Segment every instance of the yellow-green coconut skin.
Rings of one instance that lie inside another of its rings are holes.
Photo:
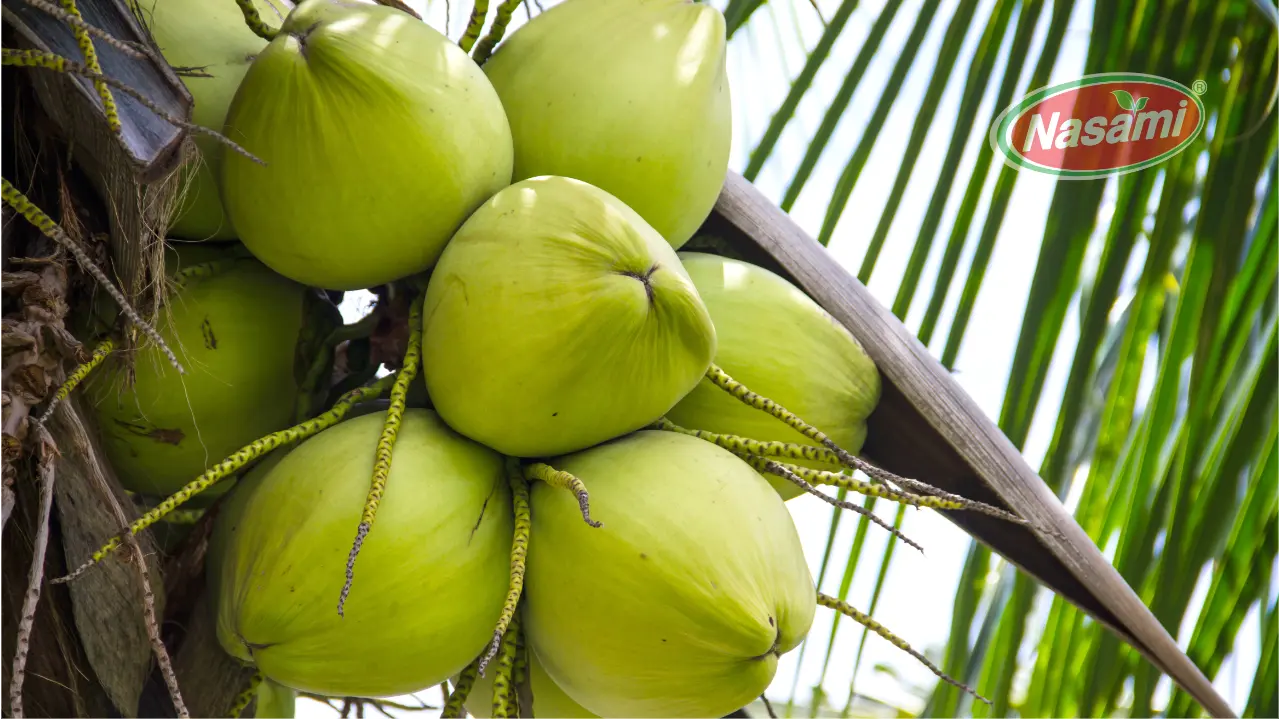
[[[386,283],[430,268],[455,230],[477,206],[512,180],[511,133],[499,99],[479,67],[458,46],[426,24],[395,8],[338,0],[306,0],[291,13],[275,39],[258,56],[244,77],[229,110],[225,133],[267,163],[265,167],[234,153],[225,153],[222,180],[224,203],[243,243],[268,266],[297,281],[326,289],[352,290]]]
[[[448,245],[429,282],[424,303],[423,374],[433,406],[453,429],[505,454],[520,457],[541,457],[579,450],[643,427],[660,418],[703,377],[715,352],[715,333],[709,316],[673,250],[641,217],[611,195],[586,183],[560,177],[530,179],[505,188],[475,212]]]
[[[194,99],[190,121],[216,131],[222,131],[229,105],[249,65],[267,43],[250,30],[235,3],[206,0],[138,0],[135,9],[168,63],[173,67],[200,68],[209,77],[185,75],[180,78]],[[197,134],[193,136],[200,156],[184,168],[185,191],[179,208],[169,228],[169,236],[189,240],[227,240],[236,238],[235,230],[223,209],[217,180],[223,158],[223,145],[207,135]],[[274,26],[279,24],[293,7],[285,0],[254,0],[254,6],[265,21]]]
[[[725,66],[726,31],[724,17],[712,5],[681,0],[568,0],[539,15],[514,33],[483,67],[506,108],[514,139],[516,180],[542,175],[561,175],[589,182],[611,193],[634,209],[677,249],[690,239],[711,211],[725,180],[732,136],[730,93]]]
[[[873,362],[850,332],[804,293],[782,277],[757,266],[715,255],[682,251],[681,259],[713,319],[718,337],[716,364],[756,393],[772,399],[828,435],[841,447],[856,454],[866,438],[866,420],[880,399],[881,379]],[[668,419],[680,426],[756,439],[813,445],[812,441],[771,416],[745,405],[705,379],[667,414]],[[779,477],[765,476],[785,500],[795,497],[804,491]],[[801,465],[838,472],[839,466],[799,460]]]
[[[161,498],[168,496],[241,447],[261,437],[292,425],[299,388],[294,372],[295,351],[304,320],[305,287],[279,276],[252,258],[240,258],[231,267],[206,278],[189,279],[180,290],[170,295],[157,328],[187,372],[181,376],[155,345],[147,343],[133,357],[133,382],[128,381],[128,365],[124,354],[114,354],[89,376],[85,387],[98,423],[104,449],[122,485],[130,491]],[[167,269],[173,271],[226,256],[223,251],[201,243],[168,254]],[[220,483],[197,498],[210,499],[231,483]]]
[[[454,675],[479,654],[491,636],[506,594],[513,525],[511,500],[501,456],[450,431],[431,411],[412,409],[405,413],[396,443],[388,482],[373,527],[355,564],[353,586],[341,618],[336,611],[347,559],[365,502],[384,417],[371,414],[343,422],[303,442],[261,476],[251,475],[236,492],[250,492],[235,512],[218,514],[213,544],[223,560],[208,570],[216,593],[217,634],[223,648],[236,658],[255,665],[270,679],[288,687],[331,696],[381,697],[420,691]]]
[[[811,627],[816,594],[795,527],[783,502],[763,478],[730,452],[689,436],[657,431],[642,431],[585,451],[551,461],[554,466],[581,478],[590,492],[591,512],[600,529],[583,524],[574,495],[538,482],[531,488],[532,529],[525,589],[525,626],[528,642],[555,683],[584,708],[603,717],[721,717],[761,695],[775,674],[778,657],[798,645]]]
[[[530,687],[533,698],[532,716],[536,718],[595,718],[599,717],[577,704],[552,680],[534,653],[528,653]],[[484,678],[477,676],[465,706],[470,716],[478,718],[493,718],[493,684],[494,670],[489,670]],[[513,683],[512,690],[513,696],[516,691]]]
[[[291,689],[280,685],[269,680],[264,680],[258,687],[255,700],[256,704],[254,718],[263,718],[291,719],[295,717],[296,707],[296,693]]]

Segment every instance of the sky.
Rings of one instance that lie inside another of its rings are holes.
[[[955,368],[956,378],[990,418],[998,417],[1054,185],[1052,178],[1025,172],[1018,182]],[[823,28],[817,14],[804,0],[774,0],[731,43],[727,59],[734,104],[734,137],[731,168],[740,171]],[[947,640],[954,591],[969,545],[968,536],[936,513],[910,510],[903,531],[926,548],[924,556],[901,547],[895,556],[875,618],[920,650],[940,650]],[[943,2],[828,247],[835,258],[855,274],[890,189],[956,0]],[[868,289],[888,308],[892,303],[950,139],[965,74],[983,23],[973,23],[883,250]],[[790,215],[811,235],[817,236],[834,184],[874,109],[899,54],[923,1],[905,0],[828,147]],[[822,116],[885,2],[868,0],[860,3],[755,184],[767,195],[779,201]],[[935,681],[929,671],[887,643],[871,637],[857,678],[859,690],[915,713],[922,703],[910,686],[929,687]],[[1048,445],[1077,334],[1074,314],[1064,326],[1024,455],[1037,468]],[[1219,674],[1217,687],[1234,707],[1243,707],[1258,652],[1259,618],[1254,611],[1240,630],[1240,665],[1231,659]],[[819,567],[830,520],[830,508],[813,498],[802,497],[788,503],[813,572]],[[1078,3],[1049,85],[1080,77],[1088,44],[1091,3]],[[806,700],[821,671],[822,654],[810,651],[798,667],[799,651],[784,655],[767,696],[777,704],[787,699],[799,671],[799,699]],[[823,689],[840,703],[848,691],[860,629],[851,622],[842,622]],[[864,550],[865,565],[853,581],[850,603],[866,610],[886,535],[872,530]],[[957,176],[966,179],[986,131],[1004,58],[1002,53]],[[440,0],[412,0],[408,2],[439,30],[445,28],[446,5]],[[931,350],[940,355],[962,281],[954,286]],[[454,0],[448,34],[457,39],[471,3]],[[322,704],[300,700],[297,717],[333,717],[336,713]],[[830,630],[831,614],[820,609],[809,637],[825,639]],[[856,523],[846,517],[836,537],[836,549],[850,547]],[[955,189],[940,228],[947,233],[963,190]],[[918,296],[906,325],[916,330],[927,300]],[[940,247],[924,271],[921,287],[932,288]],[[832,17],[839,0],[815,0],[824,18]],[[343,309],[354,318],[365,302],[353,296]],[[1049,14],[1044,12],[1032,48],[1038,48],[1045,33]],[[981,0],[976,17],[986,19],[995,0]],[[835,572],[820,589],[834,594],[840,579]],[[438,707],[440,694],[432,688],[420,696]],[[1114,203],[1114,182],[1104,201],[1104,216]],[[891,522],[896,509],[881,502],[881,515]],[[1034,62],[1028,62],[1019,88],[1025,89]],[[523,9],[514,18],[509,33],[525,21]],[[892,668],[898,680],[875,669],[882,664]],[[844,557],[837,549],[835,566],[842,570]],[[1185,647],[1190,623],[1178,637]],[[967,254],[961,259],[960,278],[969,262]],[[1045,595],[1038,611],[1048,611]],[[985,217],[985,200],[976,217]]]

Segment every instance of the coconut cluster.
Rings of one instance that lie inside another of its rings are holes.
[[[185,80],[196,101],[196,122],[220,130],[262,162],[204,145],[172,229],[175,240],[239,240],[239,252],[206,247],[216,262],[175,284],[162,332],[194,371],[180,378],[144,354],[98,375],[91,386],[108,451],[127,488],[148,495],[168,495],[243,445],[261,458],[220,504],[206,564],[220,642],[228,654],[258,669],[271,692],[376,697],[416,692],[448,680],[471,690],[466,706],[475,716],[501,715],[513,676],[532,692],[534,717],[720,717],[752,701],[770,684],[780,656],[800,644],[813,622],[816,590],[785,501],[799,492],[795,483],[759,473],[741,454],[671,426],[793,445],[813,441],[708,379],[709,370],[726,374],[801,416],[851,453],[859,450],[881,388],[876,368],[851,335],[789,281],[761,267],[715,255],[679,251],[705,222],[726,178],[731,131],[723,17],[715,8],[682,0],[566,0],[519,28],[481,65],[452,40],[400,9],[352,0],[255,3],[275,38],[259,38],[229,1],[166,0],[144,21],[171,64],[207,70]],[[296,425],[308,293],[390,285],[415,296],[405,380],[420,372],[428,402],[406,408],[401,387],[387,404]],[[826,456],[796,462],[817,470],[840,471]],[[179,255],[175,272],[205,261]]]

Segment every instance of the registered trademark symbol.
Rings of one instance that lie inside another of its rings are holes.
[[[1201,95],[1205,93],[1208,88],[1207,84],[1204,80],[1198,79],[1192,83],[1191,90],[1197,95]]]

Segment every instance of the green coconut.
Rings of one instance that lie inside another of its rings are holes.
[[[641,217],[613,196],[586,183],[560,176],[526,180],[502,190],[476,212],[449,243],[429,282],[424,303],[423,375],[433,406],[454,430],[511,456],[536,457],[576,451],[637,429],[660,418],[703,377],[715,352],[715,333],[708,314],[674,251]]]
[[[343,0],[306,0],[289,15],[276,38],[255,58],[236,94],[228,114],[225,133],[268,164],[262,166],[232,152],[224,155],[222,186],[224,204],[244,244],[266,264],[285,276],[313,286],[342,290],[372,287],[425,270],[434,263],[451,235],[477,206],[511,181],[512,158],[510,130],[499,99],[480,69],[458,46],[426,24],[395,8]]]
[[[536,718],[596,718],[600,717],[582,707],[573,700],[552,680],[534,654],[528,653],[530,687],[533,700],[532,716]],[[492,718],[493,681],[494,673],[492,664],[485,677],[477,677],[465,704],[466,709],[471,716],[478,718]]]
[[[709,254],[682,252],[680,256],[715,324],[718,339],[715,363],[755,392],[772,399],[828,435],[845,450],[857,453],[866,437],[866,420],[878,402],[881,390],[880,376],[873,362],[850,332],[799,289],[775,273],[748,263]],[[768,441],[813,444],[811,440],[776,419],[742,403],[708,381],[703,381],[668,413],[668,419],[680,426]],[[765,475],[785,500],[804,492],[783,479]],[[841,466],[804,461],[795,461],[816,469],[839,471]]]
[[[457,673],[480,653],[490,639],[506,594],[513,527],[511,499],[501,455],[452,433],[431,411],[407,410],[397,438],[388,482],[375,521],[355,565],[355,581],[340,618],[336,607],[354,534],[361,520],[383,418],[375,414],[343,422],[303,442],[261,475],[248,476],[246,501],[217,517],[215,533],[227,533],[218,563],[208,566],[215,595],[218,641],[231,656],[255,665],[267,677],[290,688],[331,696],[383,697],[420,691]]]
[[[189,279],[180,290],[170,295],[157,328],[187,371],[180,376],[157,347],[147,344],[132,357],[132,383],[129,378],[130,360],[123,353],[114,354],[89,376],[85,387],[99,426],[105,452],[124,488],[148,496],[168,496],[235,451],[261,437],[291,425],[299,391],[295,373],[295,351],[305,319],[305,287],[276,274],[252,258],[241,257],[228,268],[204,279]],[[229,258],[225,249],[192,244],[168,255],[167,268],[174,271],[216,258]],[[211,498],[230,483],[220,483],[199,498]]]
[[[562,175],[586,181],[610,192],[638,212],[676,248],[686,243],[710,213],[724,183],[732,138],[730,93],[725,66],[726,31],[724,17],[712,5],[681,0],[568,0],[533,19],[512,35],[483,67],[505,106],[515,141],[515,180],[541,175]]]
[[[267,43],[249,29],[236,3],[205,0],[138,0],[133,8],[170,66],[202,70],[203,76],[185,75],[180,78],[194,99],[190,122],[217,131],[222,131],[229,105],[249,65]],[[223,210],[217,179],[222,161],[223,146],[207,135],[195,135],[200,158],[184,168],[185,189],[181,204],[169,228],[170,236],[191,240],[226,240],[236,238],[235,230]],[[286,0],[254,0],[254,6],[262,17],[278,24],[293,6]]]
[[[796,530],[784,504],[764,479],[733,454],[694,437],[658,431],[644,431],[550,462],[582,479],[590,491],[592,516],[604,525],[595,529],[583,523],[573,494],[538,482],[531,490],[532,527],[526,581],[525,626],[528,642],[555,683],[584,708],[603,717],[721,717],[759,696],[773,679],[779,656],[797,646],[809,630],[815,611],[815,590]]]
[[[295,717],[296,707],[296,693],[291,689],[280,685],[270,680],[264,680],[258,687],[255,700],[256,706],[254,718],[265,718],[291,719]]]

